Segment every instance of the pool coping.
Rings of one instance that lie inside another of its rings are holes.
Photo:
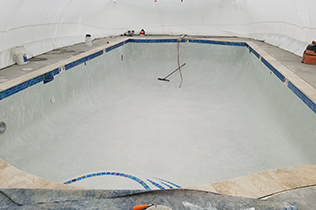
[[[269,196],[283,192],[306,187],[315,186],[316,184],[316,176],[310,176],[316,174],[316,165],[304,165],[302,166],[298,166],[266,171],[239,177],[215,183],[210,184],[191,187],[187,188],[190,189],[201,190],[213,192],[221,194],[235,196],[261,199]]]
[[[66,59],[57,62],[15,78],[6,82],[0,83],[0,100],[27,88],[39,82],[47,83],[53,80],[54,76],[73,67],[81,64],[130,42],[144,42],[148,43],[169,42],[187,41],[196,43],[217,44],[245,46],[249,49],[249,52],[253,54],[264,64],[291,90],[316,114],[316,89],[268,53],[256,45],[254,41],[235,38],[205,38],[190,36],[166,36],[160,37],[150,36],[148,37],[119,37],[119,40],[115,39],[109,44],[105,44],[95,47],[84,52]],[[316,177],[308,176],[311,174],[316,174],[316,165],[311,165],[307,166],[298,166],[261,172],[224,181],[200,186],[190,187],[190,189],[205,190],[227,195],[239,196],[244,197],[260,198],[285,191],[304,187],[316,185]],[[0,188],[64,189],[83,189],[81,188],[57,183],[37,177],[22,171],[14,167],[0,159]]]
[[[266,171],[239,177],[215,183],[183,188],[188,189],[213,192],[225,195],[253,198],[259,199],[283,192],[306,187],[316,186],[316,165],[305,165],[301,166],[297,166]],[[74,190],[85,190],[88,189],[75,186],[58,183],[35,176],[20,170],[0,159],[0,188],[5,189],[19,188],[36,189],[51,189]]]

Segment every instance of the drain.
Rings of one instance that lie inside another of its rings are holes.
[[[1,121],[0,124],[0,135],[4,133],[6,130],[6,124],[5,123]]]

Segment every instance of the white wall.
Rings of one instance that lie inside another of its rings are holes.
[[[86,33],[90,31],[94,38],[120,34],[132,28],[137,32],[143,27],[147,33],[160,34],[179,34],[237,36],[263,40],[301,56],[307,44],[316,39],[316,0],[182,0],[156,0],[108,0],[9,0],[0,0],[0,69],[14,63],[11,54],[11,47],[19,45],[24,45],[28,53],[28,58],[57,48],[82,42]]]

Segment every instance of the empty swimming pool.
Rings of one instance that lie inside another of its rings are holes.
[[[156,43],[139,41],[123,43],[112,49],[92,55],[90,59],[72,63],[56,70],[56,75],[47,74],[43,77],[46,82],[37,84],[1,100],[1,121],[6,123],[5,133],[0,136],[0,150],[1,158],[16,167],[30,173],[53,181],[91,188],[114,189],[148,189],[184,187],[211,183],[262,171],[284,167],[316,163],[315,145],[316,118],[314,112],[300,100],[274,72],[258,59],[256,53],[250,52],[246,45],[240,44],[184,42],[179,43],[179,62],[186,65],[181,68],[183,82],[180,89],[181,78],[178,71],[169,77],[170,82],[156,80],[178,68],[178,41]]]

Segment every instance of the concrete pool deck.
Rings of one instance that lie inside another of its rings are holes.
[[[252,198],[262,198],[283,192],[289,192],[295,189],[299,190],[308,187],[316,185],[316,165],[299,166],[262,172],[206,185],[193,187],[190,189],[203,190],[228,195]],[[14,65],[4,69],[0,70],[0,91],[4,90],[52,70],[91,54],[130,38],[139,38],[137,37],[110,37],[93,41],[93,47],[88,47],[83,43],[54,50],[29,60],[27,65],[22,66]],[[234,38],[221,38],[211,37],[207,38],[197,37],[200,39],[239,42],[246,42],[285,76],[289,80],[295,84],[299,89],[315,103],[316,101],[316,80],[314,71],[316,71],[316,65],[307,65],[301,63],[301,57],[288,52],[263,42],[248,39]],[[81,188],[56,183],[25,173],[3,161],[0,161],[0,188],[21,188],[44,189],[79,189]],[[148,39],[177,38],[180,36],[149,36]],[[311,188],[314,193],[316,196],[316,188]],[[185,38],[197,38],[189,36]],[[108,45],[106,41],[110,42]],[[305,198],[298,198],[303,200]]]

